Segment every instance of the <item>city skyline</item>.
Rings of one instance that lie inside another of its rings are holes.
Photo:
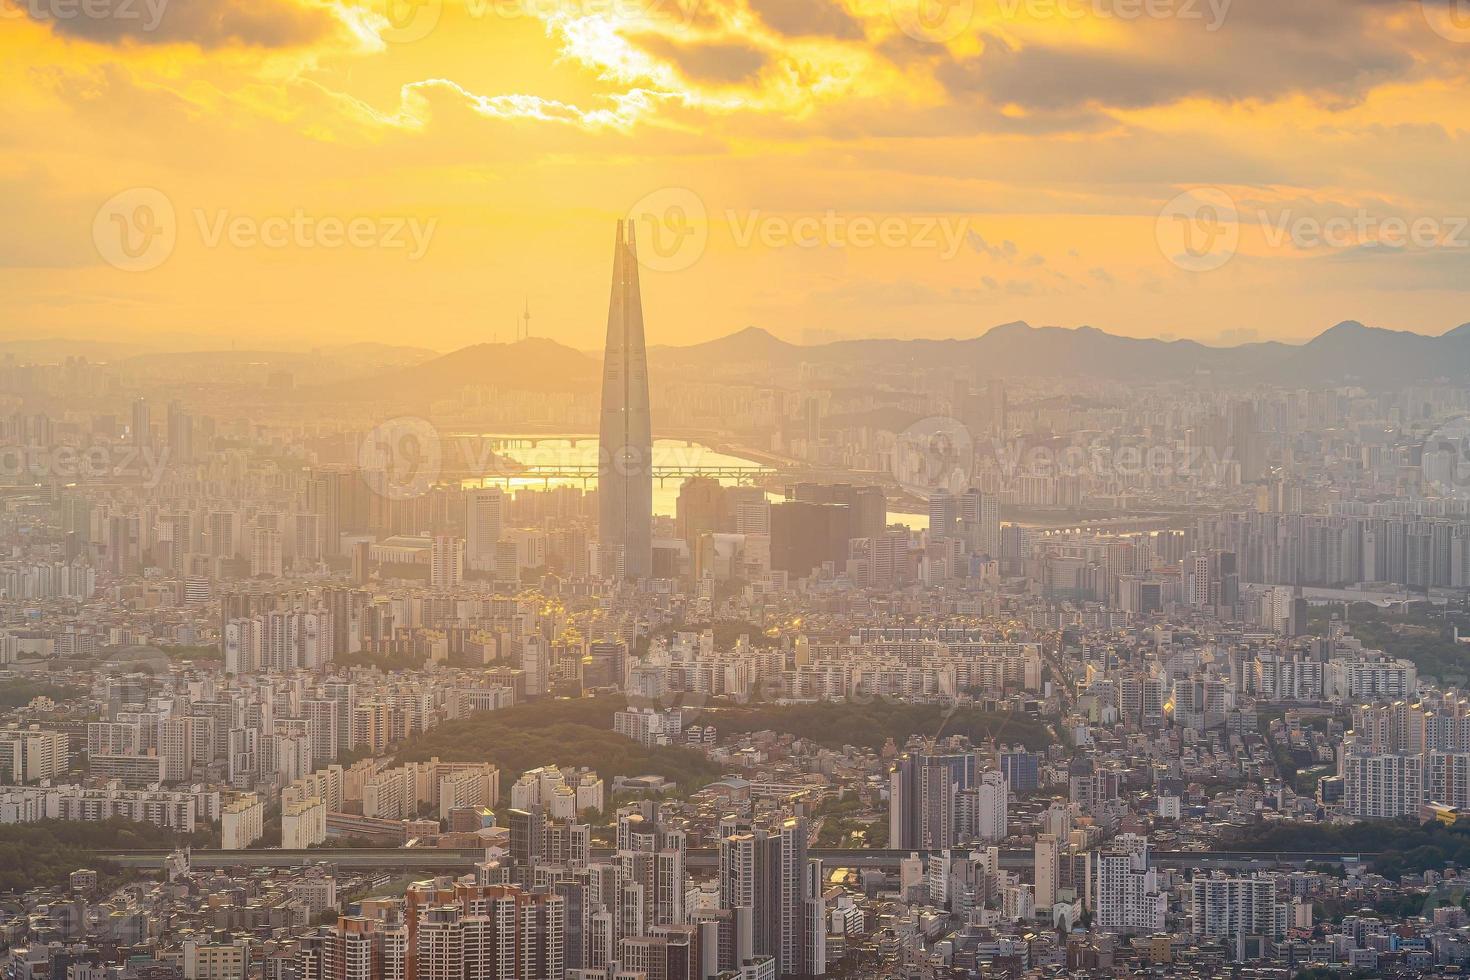
[[[1462,186],[1470,134],[1470,0],[0,0],[0,221],[0,589],[0,980],[1463,980],[1470,967],[1470,219]]]

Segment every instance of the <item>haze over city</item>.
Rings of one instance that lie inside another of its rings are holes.
[[[1470,958],[1470,205],[1464,191],[1470,0],[0,0],[0,980],[1399,980],[1464,977]]]

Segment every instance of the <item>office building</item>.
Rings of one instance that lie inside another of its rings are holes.
[[[635,229],[632,221],[618,223],[604,359],[598,478],[600,548],[604,578],[645,579],[652,571],[652,496],[653,456],[646,348]]]

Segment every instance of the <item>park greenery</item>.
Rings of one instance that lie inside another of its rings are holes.
[[[696,750],[679,747],[646,747],[612,732],[613,713],[625,705],[619,698],[544,700],[448,722],[399,746],[398,763],[422,761],[435,757],[445,761],[494,763],[503,772],[502,789],[508,794],[510,782],[521,772],[545,765],[589,767],[610,783],[615,776],[657,775],[676,783],[679,790],[687,793],[719,778],[722,772]]]
[[[1390,656],[1412,661],[1421,674],[1447,684],[1465,683],[1470,677],[1470,646],[1455,641],[1454,617],[1442,611],[1425,608],[1413,608],[1405,612],[1389,612],[1370,603],[1360,602],[1347,605],[1335,605],[1313,610],[1309,628],[1317,635],[1325,635],[1332,615],[1344,620],[1350,634],[1361,641],[1365,648],[1382,650]]]
[[[1411,820],[1394,821],[1365,821],[1348,825],[1333,825],[1302,823],[1283,823],[1254,825],[1226,835],[1217,846],[1223,850],[1308,852],[1320,851],[1362,855],[1368,860],[1369,870],[1391,879],[1407,874],[1419,874],[1429,870],[1442,871],[1449,862],[1464,867],[1470,866],[1470,827],[1453,827],[1435,822],[1420,824]]]
[[[0,893],[65,884],[71,872],[85,868],[97,871],[104,885],[121,883],[127,875],[115,865],[97,860],[96,851],[172,848],[178,846],[219,846],[212,831],[202,830],[190,837],[149,824],[114,818],[104,821],[83,822],[54,820],[0,826]]]
[[[85,693],[82,689],[42,681],[21,679],[0,683],[0,709],[12,709],[28,705],[34,698],[45,696],[59,703],[84,697]]]
[[[613,714],[628,704],[621,696],[542,700],[444,723],[397,746],[396,763],[424,761],[435,757],[448,762],[492,762],[503,772],[502,789],[507,793],[510,781],[521,772],[544,765],[591,768],[609,783],[616,776],[658,775],[675,783],[680,792],[691,792],[721,777],[722,771],[696,749],[673,746],[646,747],[613,733]],[[846,744],[877,751],[890,735],[899,746],[911,736],[967,735],[978,745],[994,738],[997,744],[1020,744],[1043,749],[1052,738],[1045,724],[1024,715],[922,704],[904,704],[878,699],[869,703],[749,704],[722,701],[686,711],[685,724],[712,725],[723,736],[766,731],[794,735],[838,750]]]
[[[875,819],[871,811],[856,796],[843,799],[830,799],[819,806],[813,815],[813,819],[821,823],[815,843],[819,847],[862,847],[880,849],[887,846],[889,827],[886,813]]]
[[[158,648],[172,661],[204,661],[223,662],[224,654],[220,647],[212,645],[162,645]]]
[[[791,734],[835,749],[847,745],[879,750],[890,736],[899,748],[912,736],[931,738],[953,735],[967,735],[977,746],[993,739],[997,745],[1020,744],[1033,749],[1044,748],[1055,739],[1045,723],[1022,714],[985,711],[977,708],[900,702],[877,698],[870,701],[823,702],[783,705],[714,706],[700,721],[715,728],[723,735],[769,730]]]

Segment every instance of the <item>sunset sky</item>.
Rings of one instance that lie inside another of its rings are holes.
[[[690,343],[755,325],[794,341],[856,336],[971,336],[1010,320],[1227,343],[1308,337],[1343,319],[1438,334],[1470,318],[1469,12],[1411,0],[886,0],[275,0],[0,0],[0,214],[0,339],[61,337],[298,347],[368,340],[448,348],[510,335],[527,300],[535,333],[588,349],[601,342],[616,219],[638,220],[650,343]]]

